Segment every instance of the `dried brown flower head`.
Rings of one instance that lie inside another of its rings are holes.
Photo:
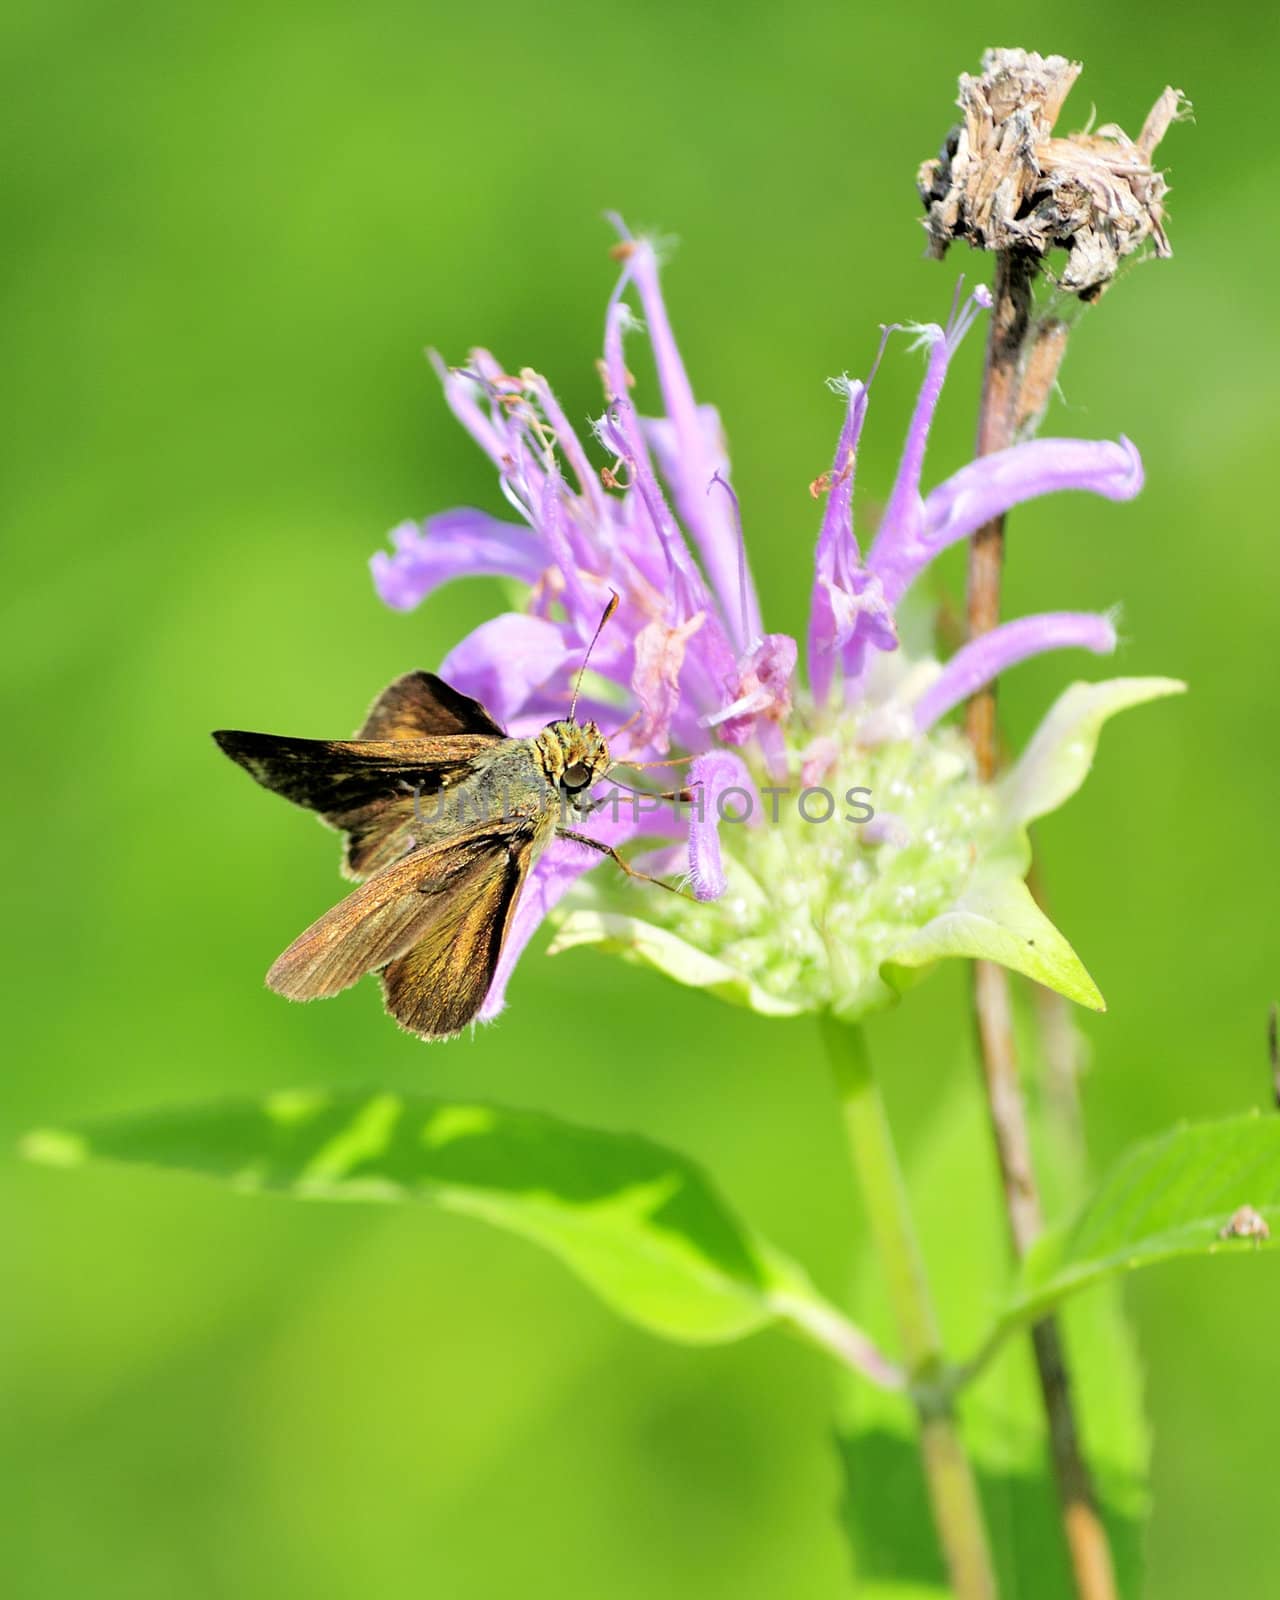
[[[1172,254],[1164,229],[1165,176],[1151,165],[1155,147],[1186,105],[1180,90],[1165,88],[1134,141],[1114,123],[1059,138],[1052,133],[1063,103],[1082,68],[1078,62],[1016,49],[992,49],[984,55],[981,76],[961,75],[957,102],[965,121],[951,132],[940,156],[921,165],[917,183],[926,208],[931,253],[940,258],[953,240],[962,239],[974,247],[998,251],[1021,250],[1043,258],[1053,248],[1066,248],[1069,259],[1056,279],[1063,289],[1092,299],[1107,286],[1122,259],[1150,240],[1157,256]]]

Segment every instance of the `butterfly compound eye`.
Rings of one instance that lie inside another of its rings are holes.
[[[591,782],[591,773],[588,767],[582,762],[575,762],[564,771],[561,782],[564,788],[571,791],[576,791],[584,788]]]

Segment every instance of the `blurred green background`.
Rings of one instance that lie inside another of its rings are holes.
[[[364,564],[392,522],[463,502],[501,508],[488,466],[451,422],[420,351],[429,342],[456,358],[472,340],[549,373],[572,417],[597,405],[593,363],[612,271],[603,208],[680,237],[666,286],[696,387],[722,407],[770,625],[801,630],[817,516],[806,485],[829,460],[839,412],[822,379],[867,368],[882,320],[942,317],[962,260],[924,261],[912,175],[949,126],[955,78],[991,42],[1065,51],[1087,63],[1064,121],[1117,120],[1134,130],[1166,81],[1194,97],[1198,122],[1169,134],[1174,260],[1132,270],[1076,333],[1049,430],[1137,440],[1149,486],[1132,506],[1059,498],[1015,515],[1007,610],[1125,604],[1121,670],[1187,677],[1186,700],[1129,714],[1106,735],[1091,783],[1039,836],[1053,909],[1111,1002],[1088,1031],[1087,1129],[1098,1159],[1180,1117],[1233,1111],[1266,1100],[1265,1012],[1280,983],[1276,890],[1276,668],[1274,142],[1260,121],[1272,87],[1276,18],[1238,0],[1208,12],[1158,5],[833,5],[631,6],[165,5],[8,7],[4,120],[6,467],[3,476],[9,982],[3,1134],[94,1112],[304,1083],[384,1082],[531,1106],[664,1138],[707,1162],[737,1205],[837,1293],[846,1279],[857,1213],[822,1064],[806,1025],[768,1025],[590,953],[523,962],[503,1021],[470,1041],[427,1049],[384,1022],[372,984],[318,1007],[289,1007],[261,987],[265,965],[338,890],[335,844],[218,757],[207,730],[225,724],[328,736],[349,730],[386,679],[441,655],[495,604],[492,585],[467,583],[403,618],[374,603]],[[552,1262],[474,1224],[423,1212],[289,1206],[129,1171],[52,1174],[5,1162],[0,1270],[0,1494],[5,1592],[31,1600],[64,1597],[732,1596],[824,1600],[848,1592],[830,1437],[833,1380],[817,1358],[774,1334],[715,1352],[661,1346],[615,1321]],[[1280,1276],[1271,1258],[1156,1271],[1131,1287],[1157,1438],[1147,1592],[1162,1598],[1271,1595]],[[947,972],[872,1031],[910,1158],[951,1084],[973,1073],[962,973]],[[859,471],[867,507],[888,488],[920,363],[896,348],[879,377]],[[973,434],[978,341],[957,365],[935,433],[930,479],[964,460]],[[1079,663],[1052,659],[1021,670],[1002,691],[1006,727],[1020,740]]]

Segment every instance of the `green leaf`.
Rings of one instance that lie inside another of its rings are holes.
[[[1071,946],[1040,909],[1024,883],[1012,872],[1010,863],[992,862],[963,892],[957,901],[898,946],[880,968],[885,979],[900,991],[937,960],[950,957],[970,957],[990,960],[1027,976],[1074,1001],[1096,1010],[1105,1010],[1104,999]]]
[[[737,1220],[696,1164],[644,1138],[572,1126],[545,1116],[476,1104],[445,1103],[417,1094],[290,1092],[249,1100],[115,1118],[72,1129],[33,1132],[23,1144],[28,1158],[64,1167],[96,1159],[185,1171],[217,1178],[242,1191],[281,1191],[303,1199],[374,1201],[426,1200],[524,1236],[557,1255],[619,1313],[658,1334],[691,1343],[733,1340],[775,1320],[785,1320],[847,1359],[864,1354],[857,1332],[813,1288],[802,1272]]]
[[[1006,825],[1017,829],[1058,808],[1079,789],[1089,771],[1103,724],[1117,712],[1152,700],[1184,692],[1186,685],[1175,679],[1150,677],[1114,679],[1097,683],[1075,683],[1065,690],[1048,713],[1018,761],[997,785],[997,797]]]
[[[1251,1207],[1273,1231],[1280,1228],[1280,1117],[1251,1114],[1212,1123],[1183,1126],[1130,1150],[1108,1174],[1071,1224],[1045,1234],[1028,1260],[1004,1322],[1032,1319],[1067,1296],[1107,1276],[1175,1257],[1276,1248],[1276,1238],[1222,1236],[1239,1208]]]
[[[741,972],[692,945],[674,933],[642,919],[618,913],[579,908],[564,918],[548,951],[557,954],[580,945],[594,944],[642,965],[646,965],[687,986],[705,989],[718,997],[768,1016],[795,1016],[807,1009],[801,1002],[785,1000],[766,991]]]

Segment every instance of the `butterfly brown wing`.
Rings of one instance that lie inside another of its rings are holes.
[[[213,734],[220,747],[259,783],[298,805],[316,811],[330,825],[347,833],[343,873],[360,881],[397,860],[411,847],[415,802],[465,780],[478,756],[503,740],[505,734],[478,702],[459,693],[433,674],[415,671],[392,682],[374,703],[356,739],[349,741],[306,740],[224,729]]]
[[[343,872],[359,881],[403,855],[411,843],[415,803],[467,778],[477,757],[503,740],[502,733],[477,703],[459,695],[429,674],[417,673],[396,681],[378,698],[357,740],[333,741],[299,739],[235,730],[220,730],[213,735],[222,750],[261,784],[294,803],[317,812],[328,824],[348,834]]]
[[[222,750],[262,785],[297,805],[317,812],[328,825],[347,833],[343,872],[358,880],[369,876],[403,855],[410,846],[415,803],[464,781],[472,773],[476,759],[502,741],[493,736],[476,734],[428,737],[406,740],[329,741],[300,739],[234,730],[220,730],[213,735]]]
[[[436,738],[452,742],[467,739],[484,739],[483,749],[505,738],[504,732],[477,700],[461,694],[434,674],[416,670],[392,682],[376,699],[356,737],[362,741],[384,740],[397,741]],[[404,853],[412,841],[416,802],[464,779],[470,770],[469,765],[436,775],[416,789],[416,794],[401,794],[381,807],[370,807],[342,824],[348,835],[343,874],[358,880],[377,872]]]
[[[327,998],[352,985],[367,972],[388,968],[383,983],[399,992],[399,978],[391,969],[423,945],[429,967],[449,990],[431,1001],[418,997],[418,986],[409,980],[416,999],[408,1008],[421,1024],[407,1021],[388,998],[388,1009],[414,1031],[431,1035],[456,1031],[475,1015],[487,991],[516,898],[545,826],[539,819],[526,817],[480,824],[447,841],[416,851],[377,874],[314,923],[275,961],[266,978],[269,987],[291,999]]]
[[[328,741],[287,737],[236,730],[218,730],[212,735],[225,754],[244,768],[258,783],[295,804],[315,811],[335,826],[344,826],[342,819],[395,794],[399,784],[422,784],[422,794],[432,794],[469,771],[476,757],[500,741],[494,736],[477,734],[395,740]]]
[[[478,701],[460,693],[434,674],[416,670],[397,679],[378,696],[357,735],[360,740],[386,739],[395,740],[436,735],[487,734],[492,737],[505,737],[504,732]]]
[[[453,1036],[475,1019],[489,991],[519,897],[537,849],[541,828],[527,825],[494,839],[492,848],[451,890],[439,913],[411,948],[388,963],[381,974],[386,1009],[405,1029],[427,1039]]]

